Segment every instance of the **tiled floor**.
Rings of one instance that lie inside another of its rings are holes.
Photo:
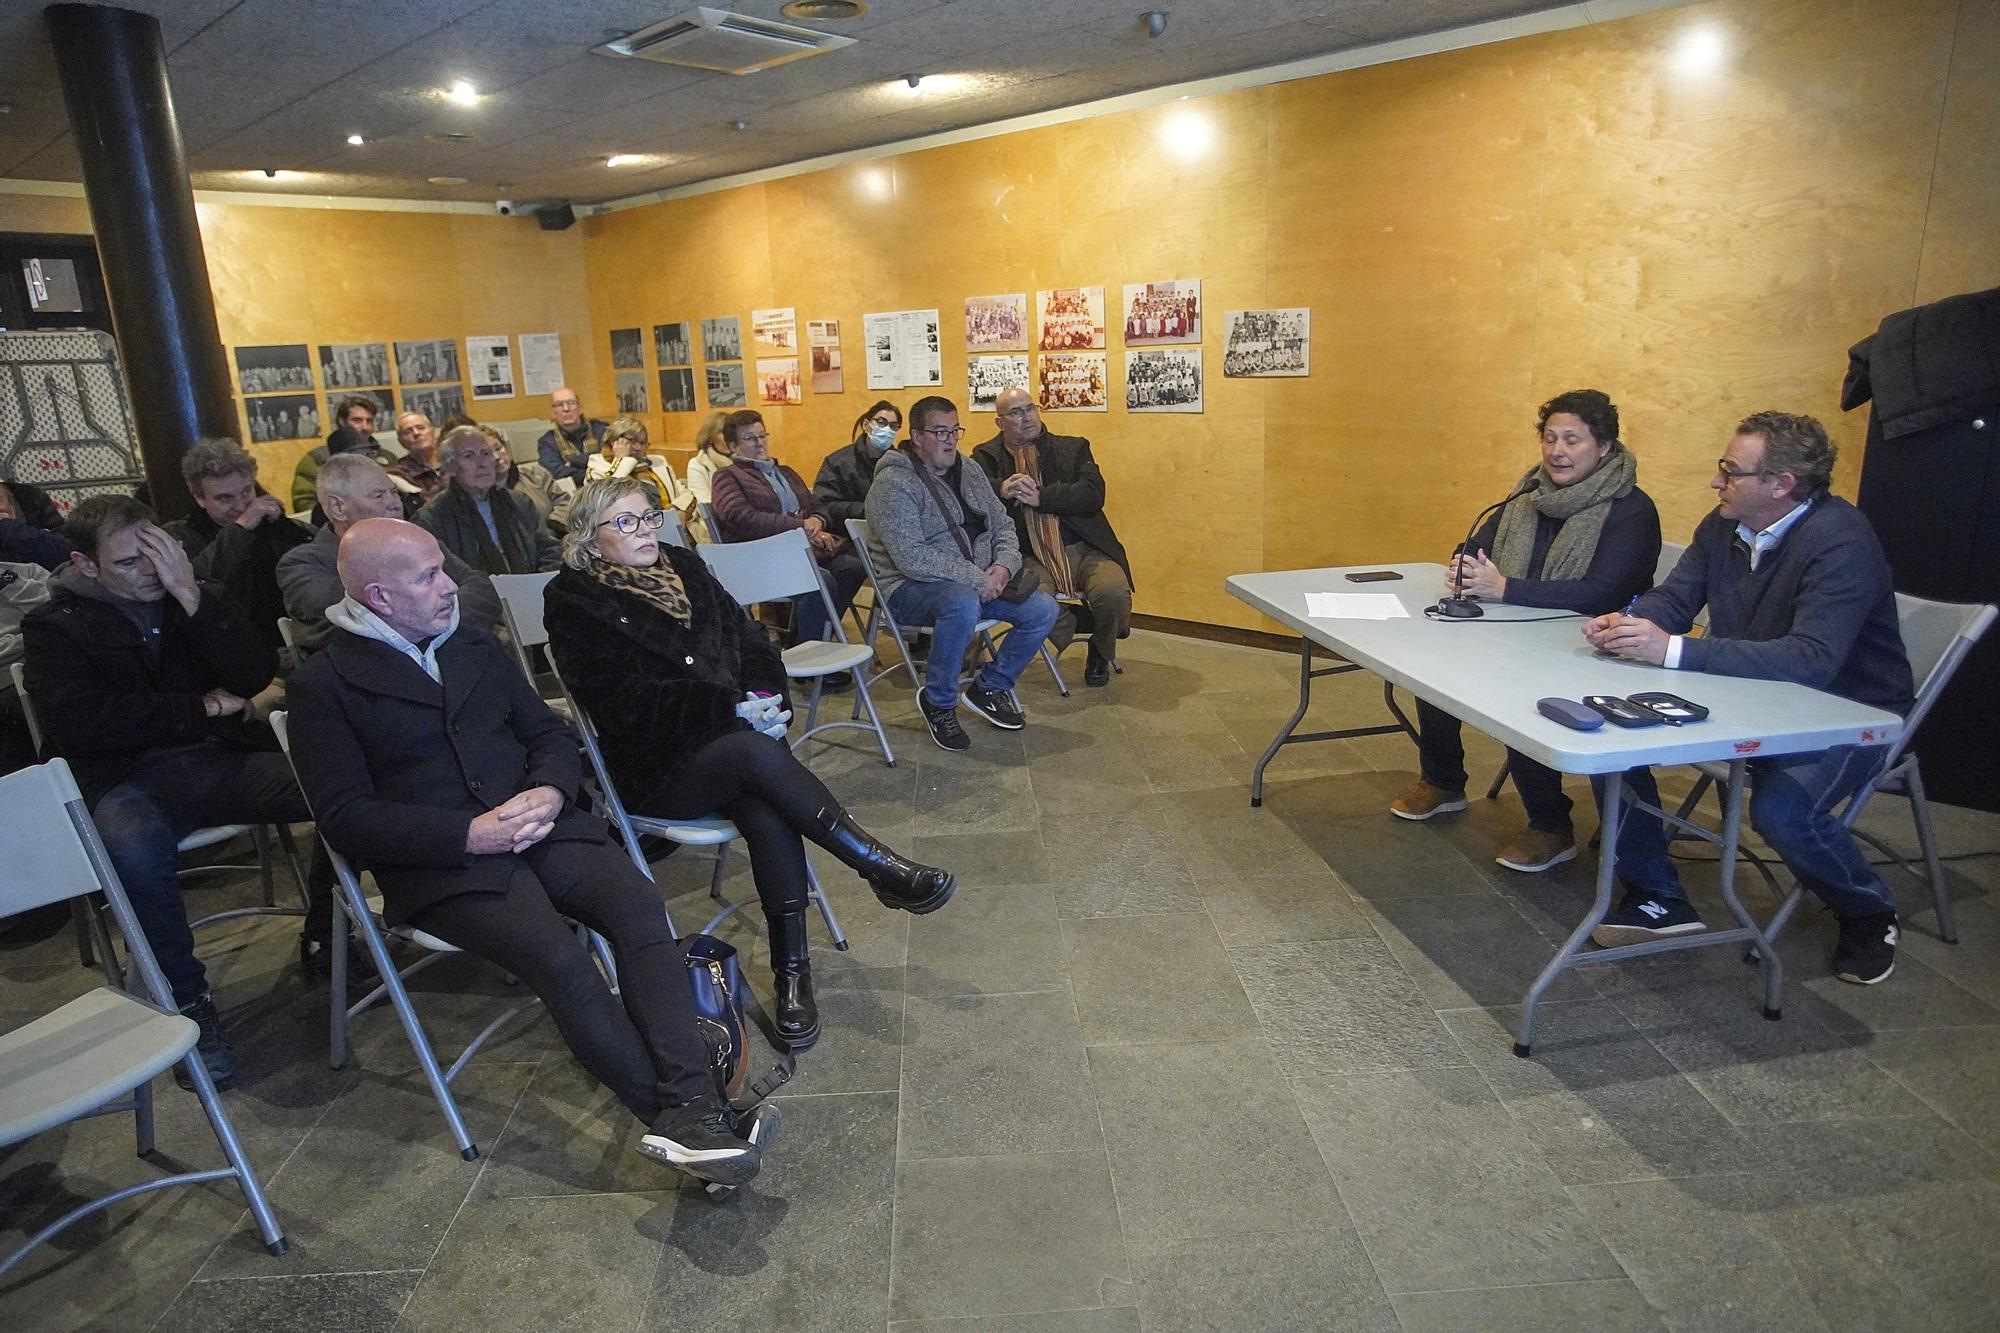
[[[884,689],[901,765],[855,750],[814,760],[863,821],[895,844],[958,869],[964,887],[948,910],[919,920],[881,910],[854,877],[819,858],[854,950],[815,953],[827,1035],[781,1098],[785,1129],[757,1184],[719,1206],[631,1151],[636,1128],[571,1062],[543,1018],[520,1019],[460,1080],[481,1158],[459,1160],[387,1014],[365,1017],[348,1070],[324,1066],[324,1004],[289,967],[289,922],[218,928],[205,945],[246,1069],[228,1102],[293,1243],[281,1261],[263,1254],[228,1188],[144,1196],[66,1234],[0,1288],[0,1329],[800,1330],[1097,1333],[1207,1329],[1992,1329],[2000,1317],[2000,819],[1940,811],[1951,866],[1964,942],[1945,947],[1915,892],[1895,978],[1865,990],[1829,978],[1830,922],[1809,909],[1786,945],[1793,982],[1783,1023],[1759,1018],[1754,974],[1725,949],[1582,973],[1552,993],[1533,1062],[1508,1053],[1519,994],[1586,903],[1590,857],[1541,877],[1516,876],[1488,859],[1520,814],[1512,794],[1432,826],[1385,814],[1415,759],[1393,736],[1289,751],[1275,764],[1265,809],[1247,806],[1248,768],[1290,706],[1294,658],[1140,633],[1112,687],[1058,700],[1039,665],[1023,682],[1031,728],[1008,736],[976,723],[971,755],[946,756],[914,729],[908,689]],[[10,1247],[63,1199],[149,1176],[119,1118],[86,1122],[0,1154],[0,1246]],[[0,938],[0,1026],[92,985],[59,935]],[[466,1037],[506,1003],[492,970],[455,964],[428,975],[418,1001],[442,1039]],[[160,1146],[166,1159],[204,1165],[219,1157],[191,1099],[162,1081]],[[1322,726],[1378,717],[1379,689],[1352,676],[1323,683]],[[702,917],[701,868],[678,857],[661,868],[683,925]],[[1884,800],[1870,820],[1908,843],[1907,808]],[[1714,919],[1713,866],[1689,863],[1689,884]],[[756,918],[726,927],[761,976]],[[1473,771],[1490,774],[1498,752],[1476,742]]]

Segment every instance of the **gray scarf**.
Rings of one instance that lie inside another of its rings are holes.
[[[1568,487],[1557,487],[1541,466],[1523,477],[1521,486],[1532,485],[1502,508],[1491,559],[1504,578],[1528,578],[1539,516],[1546,515],[1562,523],[1545,559],[1540,577],[1546,580],[1576,580],[1588,574],[1612,502],[1636,489],[1637,467],[1633,454],[1615,440],[1608,455],[1588,477]]]

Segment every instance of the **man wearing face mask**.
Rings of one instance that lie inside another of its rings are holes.
[[[892,403],[880,399],[855,421],[852,442],[829,455],[822,463],[813,490],[835,522],[842,525],[850,518],[865,518],[865,504],[876,464],[887,450],[893,448],[902,424],[902,414]]]

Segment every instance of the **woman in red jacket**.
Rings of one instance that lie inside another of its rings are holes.
[[[714,474],[711,506],[719,531],[716,535],[721,542],[747,542],[797,528],[805,532],[837,615],[844,614],[865,577],[864,565],[810,486],[794,471],[771,458],[769,433],[760,412],[746,410],[733,413],[724,421],[724,434],[734,451],[732,465]],[[830,630],[822,601],[814,596],[795,598],[795,640],[801,642],[828,637]]]

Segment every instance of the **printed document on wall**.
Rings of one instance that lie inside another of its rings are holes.
[[[564,383],[559,333],[520,334],[521,379],[522,393],[532,396],[543,396],[551,394]]]

